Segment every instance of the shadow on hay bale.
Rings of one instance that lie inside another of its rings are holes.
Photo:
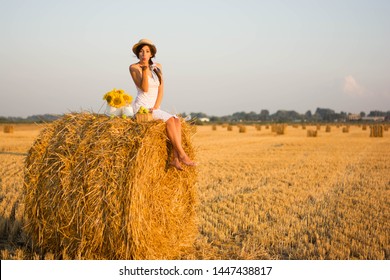
[[[196,188],[196,169],[190,167],[181,172],[167,165],[172,150],[166,136],[165,123],[156,121],[139,123],[129,119],[109,118],[104,115],[81,114],[69,114],[47,126],[38,137],[28,153],[25,165],[25,202],[26,230],[33,244],[42,250],[52,252],[59,258],[65,253],[71,258],[80,259],[176,259],[192,247],[197,231],[195,220]],[[195,153],[191,143],[190,126],[182,122],[183,146],[189,156],[194,159]]]

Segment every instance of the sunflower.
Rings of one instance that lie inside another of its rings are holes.
[[[103,97],[103,99],[107,101],[108,105],[118,108],[129,105],[131,103],[132,99],[132,97],[126,93],[125,92],[124,90],[120,89],[116,90],[115,88],[109,92],[106,93]]]
[[[103,97],[103,100],[106,100],[109,104],[110,101],[107,99],[112,99],[112,97],[111,92],[107,92]]]
[[[132,97],[126,94],[123,94],[123,98],[127,106],[128,105],[132,102]]]

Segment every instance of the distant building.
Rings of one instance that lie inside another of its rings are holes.
[[[208,118],[199,118],[199,121],[204,122],[208,122],[211,120]]]
[[[385,116],[377,116],[373,117],[363,117],[362,120],[365,121],[370,121],[379,122],[383,121],[381,122],[385,121]]]
[[[347,117],[348,121],[357,121],[362,119],[361,116],[362,115],[356,114],[349,114]]]

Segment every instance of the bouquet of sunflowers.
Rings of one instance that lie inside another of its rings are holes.
[[[114,87],[114,89],[108,92],[103,96],[103,100],[107,101],[106,115],[113,116],[120,116],[124,117],[127,116],[134,116],[133,111],[131,105],[132,100],[132,96],[128,95],[124,90],[120,89],[115,89]]]
[[[120,108],[124,106],[129,106],[132,101],[132,97],[126,93],[122,89],[118,89],[118,90],[114,88],[114,89],[108,92],[104,95],[103,99],[107,101],[107,104],[111,106],[111,107]]]

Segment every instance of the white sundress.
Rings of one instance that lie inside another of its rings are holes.
[[[148,109],[154,106],[157,99],[158,93],[158,88],[160,84],[157,74],[152,70],[156,67],[153,63],[151,72],[153,77],[148,76],[148,85],[149,87],[148,92],[145,92],[141,89],[137,87],[137,96],[133,104],[133,109],[134,113],[138,112],[141,106],[142,106]],[[159,119],[165,122],[169,119],[173,117],[177,118],[178,117],[160,109],[155,109],[152,113],[153,119]]]

